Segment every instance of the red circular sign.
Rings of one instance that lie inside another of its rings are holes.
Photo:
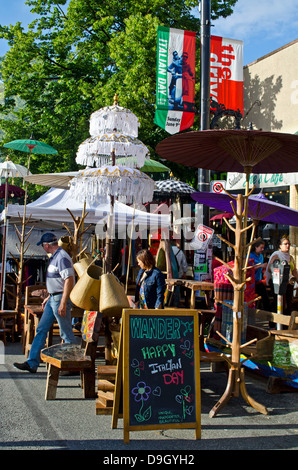
[[[216,193],[218,193],[222,192],[224,188],[223,187],[222,183],[218,182],[216,183],[215,183],[213,187],[213,191]]]
[[[204,232],[200,232],[198,235],[198,240],[202,242],[205,242],[206,241],[208,237],[206,233]]]

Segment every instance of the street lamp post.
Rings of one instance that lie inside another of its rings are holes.
[[[210,128],[210,51],[211,33],[210,35],[211,27],[211,4],[210,0],[202,0],[200,4],[201,13],[200,16],[201,20],[200,22],[201,26],[200,30],[201,52],[201,79],[200,77],[201,101],[200,129],[205,130]],[[210,170],[202,169],[198,169],[198,191],[210,191]],[[203,223],[208,226],[209,220],[209,209],[207,206],[203,206]]]

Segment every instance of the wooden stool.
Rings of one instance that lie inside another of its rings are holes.
[[[3,324],[2,325],[2,321],[0,321],[0,341],[2,337],[3,344],[6,345],[7,343],[6,338],[6,334],[9,333],[10,333],[10,329],[5,328]]]
[[[53,400],[56,398],[56,394],[60,371],[69,371],[73,372],[77,371],[81,372],[82,387],[84,392],[84,398],[95,398],[95,365],[94,365],[97,343],[97,342],[88,343],[84,349],[79,345],[67,344],[65,343],[52,346],[41,351],[41,358],[44,362],[49,364],[45,396],[45,400]]]
[[[113,409],[115,385],[117,369],[117,365],[99,365],[97,368],[98,387],[98,392],[96,402],[96,415],[105,415],[112,414]]]

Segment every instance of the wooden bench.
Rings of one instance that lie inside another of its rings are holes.
[[[84,392],[84,398],[95,398],[95,375],[94,362],[88,352],[88,348],[83,348],[79,345],[69,344],[65,344],[54,345],[41,351],[41,358],[45,363],[49,364],[48,370],[45,396],[45,400],[55,400],[57,389],[60,371],[81,372],[82,387]],[[92,343],[88,343],[89,349]],[[93,349],[95,347],[93,342]]]
[[[270,324],[282,325],[287,327],[288,329],[293,330],[298,329],[298,311],[292,311],[290,315],[285,315],[267,311],[260,309],[254,309],[248,308],[248,323],[254,325],[267,329],[271,329]]]
[[[46,401],[56,399],[56,395],[60,371],[77,372],[81,372],[81,384],[84,394],[84,398],[95,398],[95,363],[98,339],[102,318],[102,314],[98,312],[93,312],[85,311],[83,318],[82,329],[82,340],[81,345],[67,344],[62,344],[54,345],[41,351],[41,358],[45,363],[49,363],[45,396]]]

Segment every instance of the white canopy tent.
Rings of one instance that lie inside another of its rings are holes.
[[[55,234],[58,240],[62,237],[66,235],[66,229],[52,229],[52,227],[44,228],[38,227],[40,228],[34,228],[30,234],[26,250],[24,254],[24,258],[47,259],[48,257],[42,246],[37,244],[40,240],[43,233],[47,232],[51,232]],[[10,258],[10,255],[16,256],[14,257],[19,258],[19,241],[14,227],[11,224],[9,227],[7,239],[7,258]],[[89,251],[91,248],[91,244],[89,247],[89,238],[88,232],[83,235],[83,248],[85,245]]]
[[[83,203],[73,198],[68,190],[57,188],[52,188],[34,202],[27,204],[26,209],[26,216],[30,218],[30,224],[34,225],[34,229],[31,233],[28,241],[30,245],[27,253],[28,257],[32,256],[40,259],[45,257],[45,254],[41,247],[35,245],[44,231],[53,231],[59,239],[65,233],[65,229],[62,224],[73,225],[73,218],[67,209],[69,209],[74,217],[81,217],[83,212]],[[136,233],[145,229],[155,231],[159,228],[166,228],[170,227],[170,215],[151,213],[128,206],[118,201],[115,201],[114,210],[114,226],[117,230],[117,238],[125,240],[128,235],[134,238]],[[96,237],[104,239],[106,235],[105,230],[108,217],[110,213],[110,205],[108,201],[104,204],[91,206],[87,201],[85,209],[87,215],[84,222],[86,226],[90,224],[94,224]],[[12,254],[18,258],[18,241],[12,224],[19,225],[23,215],[24,210],[24,206],[15,204],[10,204],[7,208],[7,217],[10,227],[8,232],[7,245],[7,252]],[[5,214],[3,210],[0,219],[0,223],[3,223]],[[84,238],[84,246],[88,241],[88,231]],[[132,232],[131,227],[135,228],[135,232]]]
[[[64,223],[73,222],[72,218],[67,209],[69,209],[74,217],[82,217],[83,203],[73,198],[68,190],[56,188],[52,188],[34,202],[27,204],[26,211],[27,217],[31,216],[30,222],[37,226],[41,223],[41,225],[53,228],[60,226]],[[170,215],[164,214],[154,214],[128,206],[118,201],[115,201],[114,212],[114,222],[116,226],[123,227],[129,225],[133,221],[135,226],[155,230],[159,228],[165,228],[170,226]],[[110,203],[90,205],[87,201],[85,211],[88,213],[85,219],[85,224],[95,224],[104,225],[110,212]],[[15,204],[7,207],[7,216],[11,223],[19,223],[19,214],[22,218],[24,206]],[[4,218],[3,211],[0,218],[2,222]]]

